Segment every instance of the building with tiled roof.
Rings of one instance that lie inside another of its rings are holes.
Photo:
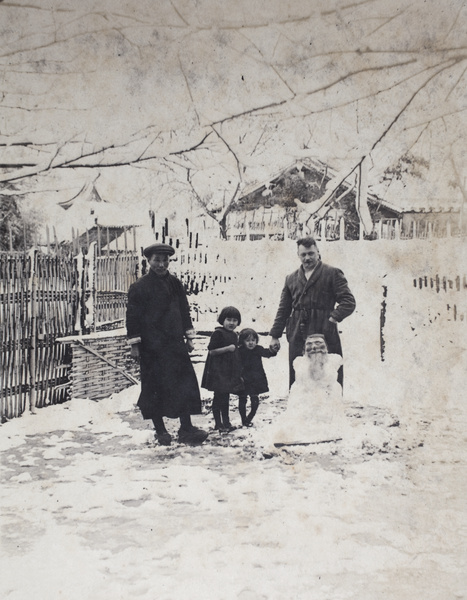
[[[357,239],[362,236],[361,218],[357,210],[357,174],[341,179],[338,173],[321,161],[312,159],[305,159],[289,166],[271,177],[268,181],[258,182],[247,186],[228,214],[226,228],[229,239],[260,239],[266,237],[274,239],[295,238],[305,235],[314,235],[320,239]],[[365,234],[367,238],[377,237],[379,232],[396,228],[396,223],[400,223],[402,216],[401,209],[371,193],[367,197],[370,226]],[[333,184],[338,181],[334,191],[331,195],[327,189],[329,182]]]

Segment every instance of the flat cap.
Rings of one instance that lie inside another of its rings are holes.
[[[143,253],[146,258],[150,258],[154,254],[165,254],[170,256],[175,253],[175,249],[171,246],[167,244],[160,243],[156,243],[146,247],[143,251]]]
[[[315,333],[313,334],[311,334],[306,337],[306,340],[311,339],[317,338],[320,339],[325,340],[325,336],[323,334]]]

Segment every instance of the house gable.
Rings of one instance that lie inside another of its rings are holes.
[[[354,182],[343,181],[325,204],[320,206],[319,200],[325,196],[326,186],[336,175],[335,171],[320,161],[309,159],[293,164],[274,176],[268,181],[245,189],[242,195],[231,208],[231,221],[239,222],[242,214],[256,230],[255,218],[258,213],[268,213],[271,222],[277,222],[280,215],[288,221],[289,231],[295,229],[295,236],[302,235],[307,228],[312,233],[316,233],[317,221],[327,220],[326,228],[332,239],[341,236],[340,219],[344,218],[345,239],[357,239],[359,235],[359,219],[356,209],[356,187]],[[374,222],[383,219],[400,219],[401,211],[373,194],[369,194],[368,203],[371,216]]]

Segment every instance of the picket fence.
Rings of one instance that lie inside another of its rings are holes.
[[[425,312],[428,314],[430,322],[438,321],[444,319],[455,322],[467,324],[467,303],[465,294],[467,291],[467,275],[458,275],[453,277],[443,276],[437,274],[433,276],[424,275],[413,279],[413,288],[418,292],[417,297],[417,302],[425,305]]]
[[[97,390],[101,398],[112,391],[112,373],[131,384],[131,369],[119,363],[120,354],[125,354],[125,347],[111,348],[108,357],[102,340],[84,340],[84,346],[72,338],[123,328],[128,288],[148,267],[137,251],[121,251],[100,255],[95,243],[91,243],[86,253],[56,255],[35,250],[26,253],[0,252],[0,413],[3,420],[21,415],[27,408],[33,409],[62,402],[70,397],[73,384],[72,353],[82,361],[85,384],[84,393],[99,380],[99,385],[105,380],[109,384]],[[195,326],[198,330],[207,323],[215,323],[220,304],[235,294],[241,277],[243,287],[246,283],[237,263],[243,264],[242,253],[243,244],[239,244],[236,252],[226,252],[220,245],[208,248],[202,244],[179,245],[179,240],[175,240],[178,248],[176,261],[171,264],[170,270],[181,279],[188,294]],[[413,279],[409,296],[428,317],[429,321],[454,320],[463,328],[467,322],[466,295],[467,285],[466,276],[423,276]],[[255,271],[255,289],[262,298],[254,298],[259,316],[265,311],[266,299],[277,295],[277,284],[264,264],[262,269]],[[101,364],[99,374],[93,374],[89,366],[100,359],[92,351],[107,357],[105,375]],[[115,343],[110,333],[107,344],[114,347]],[[245,245],[244,251],[251,253],[251,247]]]

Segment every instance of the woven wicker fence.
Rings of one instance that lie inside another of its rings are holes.
[[[29,254],[19,253],[0,253],[0,355],[1,379],[0,406],[2,419],[22,415],[28,404],[31,409],[62,401],[66,395],[67,367],[66,347],[55,342],[56,338],[74,331],[78,304],[77,275],[74,262],[62,256],[48,256],[32,250]]]
[[[139,383],[139,364],[130,358],[127,340],[124,329],[107,333],[102,333],[62,338],[58,341],[71,345],[72,351],[72,363],[70,375],[71,387],[71,394],[73,398],[87,398],[95,400],[107,397],[114,392],[118,392],[135,383]]]
[[[71,344],[67,343],[57,343],[57,339],[78,333],[83,334],[122,325],[125,315],[127,290],[132,281],[136,280],[139,268],[139,258],[135,252],[121,253],[104,257],[96,257],[95,245],[86,255],[82,253],[74,257],[70,254],[45,254],[37,250],[27,252],[0,252],[0,415],[3,420],[19,416],[28,408],[32,410],[64,401],[70,394]]]
[[[122,324],[125,317],[128,287],[137,279],[140,270],[139,257],[135,251],[107,256],[98,256],[94,253],[95,269],[96,276],[95,281],[94,324],[95,330],[111,323]]]

